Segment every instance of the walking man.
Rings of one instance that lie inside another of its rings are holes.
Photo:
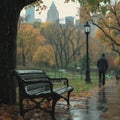
[[[100,88],[102,84],[104,87],[105,83],[105,75],[108,68],[108,62],[106,58],[104,53],[103,53],[100,58],[99,60],[98,58],[97,65],[99,76],[99,86]]]

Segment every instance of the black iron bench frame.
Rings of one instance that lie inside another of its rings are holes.
[[[20,115],[24,117],[25,113],[26,113],[31,110],[36,109],[36,108],[39,109],[43,110],[51,114],[52,120],[55,120],[55,108],[57,101],[61,98],[62,98],[66,101],[68,106],[70,105],[69,99],[70,97],[70,95],[74,88],[70,86],[67,78],[52,78],[48,77],[48,75],[42,70],[33,70],[21,71],[17,70],[15,71],[14,72],[15,77],[18,81],[19,91],[19,99]],[[35,104],[35,106],[30,108],[26,108],[23,103],[25,99],[28,99]],[[51,100],[52,105],[51,109],[44,108],[41,104],[46,100],[50,102]],[[59,82],[64,84],[64,86],[59,88],[54,88],[53,85],[55,83],[59,83]],[[36,101],[36,98],[40,98],[40,101]]]

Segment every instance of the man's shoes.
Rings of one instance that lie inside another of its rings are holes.
[[[101,87],[101,83],[100,82],[99,87]]]
[[[105,84],[103,84],[101,85],[105,86]]]
[[[99,88],[104,88],[105,84],[103,84],[99,83]]]

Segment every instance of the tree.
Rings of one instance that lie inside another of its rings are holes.
[[[80,61],[81,65],[81,70],[84,71],[85,71],[87,66],[86,63],[86,56],[87,58],[86,54],[83,54],[83,55]],[[92,62],[92,58],[90,56],[89,60],[89,64],[93,63]]]
[[[20,11],[21,11],[23,7],[36,1],[36,0],[2,0],[4,1],[0,1],[0,36],[0,103],[13,104],[16,102],[16,91],[15,82],[12,74],[11,73],[16,67],[16,41],[17,31],[17,27]]]
[[[105,15],[101,17],[100,15],[98,23],[97,25],[94,21],[93,24],[96,24],[94,25],[98,26],[99,30],[96,32],[96,36],[99,36],[99,40],[101,40],[108,49],[109,50],[111,50],[115,52],[115,54],[116,52],[118,56],[116,57],[117,61],[119,61],[118,64],[120,66],[120,38],[119,40],[120,36],[120,13],[119,15],[120,8],[119,10],[120,6],[120,2],[115,2],[113,5],[109,4],[109,6],[108,6],[106,11],[108,11]]]
[[[119,15],[120,8],[119,10],[120,6],[120,2],[115,2],[115,4],[111,5],[110,3],[109,6],[107,8],[108,13],[106,13],[103,17],[101,16],[100,15],[98,23],[97,25],[94,21],[93,24],[97,26],[98,26],[98,27],[102,32],[102,39],[104,36],[104,43],[107,43],[105,44],[111,48],[111,50],[112,50],[118,54],[120,57],[120,38],[119,40],[120,36],[120,13]]]
[[[75,62],[79,60],[77,59],[80,54],[80,50],[83,46],[81,45],[83,45],[83,41],[82,40],[83,36],[81,30],[78,28],[74,26],[70,26],[69,24],[69,27],[64,25],[60,25],[50,24],[47,23],[47,24],[42,25],[41,32],[45,37],[48,44],[51,44],[49,45],[53,46],[56,65],[57,66],[61,67],[62,68],[66,68],[68,65],[69,64],[74,61]]]
[[[120,8],[119,10],[120,6],[120,2],[119,0],[115,0],[115,1],[111,3],[106,1],[105,2],[104,4],[99,5],[99,10],[98,8],[96,9],[93,7],[93,9],[90,5],[86,4],[83,5],[80,10],[82,10],[83,12],[80,13],[80,15],[82,19],[82,21],[88,20],[92,22],[93,24],[94,25],[98,27],[100,31],[101,30],[105,39],[106,36],[105,42],[111,47],[114,52],[116,52],[120,57],[120,43],[119,39],[120,31],[120,13],[119,15]],[[84,11],[86,8],[86,14],[84,14]],[[94,8],[95,10],[93,10]],[[92,11],[92,15],[91,13]]]
[[[22,24],[21,23],[20,28],[18,31],[18,36],[17,45],[17,49],[18,51],[17,52],[19,56],[21,56],[22,60],[22,65],[25,66],[26,64],[27,59],[29,63],[30,61],[31,63],[33,56],[37,50],[37,48],[44,44],[45,40],[44,38],[40,33],[39,29],[37,28],[33,28],[35,27],[31,24]],[[20,57],[18,58],[20,59]]]
[[[40,27],[41,23],[37,21],[36,20],[33,24],[34,28],[36,28],[40,29]]]
[[[44,66],[42,65],[47,66],[54,66],[55,64],[55,63],[54,59],[55,61],[54,56],[54,51],[51,45],[48,45],[46,44],[40,47],[38,47],[38,48],[34,55],[33,56],[33,61],[36,65],[37,63],[37,66]]]

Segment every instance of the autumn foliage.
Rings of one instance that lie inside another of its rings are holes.
[[[39,29],[33,27],[33,25],[29,24],[21,24],[18,32],[17,48],[17,50],[19,61],[17,62],[20,62],[20,59],[23,65],[24,66],[25,66],[27,61],[30,62],[31,62],[35,53],[40,46],[44,45],[45,41],[44,37],[41,35]]]

